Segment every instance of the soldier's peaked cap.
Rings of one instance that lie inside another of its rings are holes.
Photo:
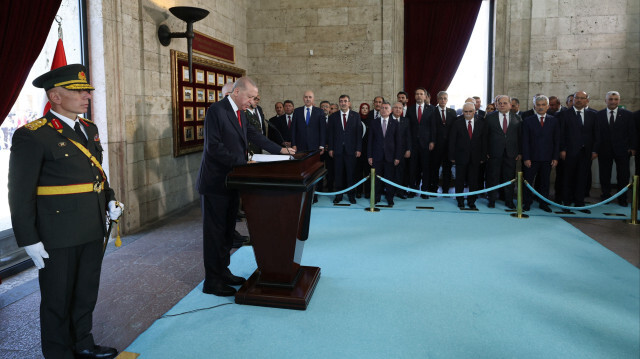
[[[94,90],[94,87],[87,82],[86,75],[86,70],[84,66],[80,64],[71,64],[54,69],[40,76],[33,81],[33,86],[47,90],[56,87],[62,87],[71,90]]]

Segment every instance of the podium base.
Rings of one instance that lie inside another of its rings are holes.
[[[320,277],[320,267],[300,266],[301,272],[295,285],[293,288],[288,288],[260,285],[258,282],[259,274],[257,269],[235,295],[235,303],[240,304],[262,306],[290,309],[305,310],[306,309]]]

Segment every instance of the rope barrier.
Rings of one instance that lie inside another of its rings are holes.
[[[352,186],[346,189],[340,191],[334,192],[320,192],[316,191],[315,194],[319,195],[323,195],[327,196],[343,194],[355,188],[369,179],[370,176],[367,176]]]
[[[517,181],[514,179],[510,181],[482,190],[475,191],[471,192],[461,193],[445,193],[437,193],[417,190],[399,185],[382,177],[377,176],[380,180],[388,184],[400,189],[407,191],[413,192],[418,194],[422,194],[437,197],[456,197],[474,195],[489,192],[500,188],[505,187]]]
[[[543,196],[538,192],[526,181],[525,182],[526,186],[531,192],[544,201],[549,204],[560,208],[569,210],[573,209],[577,210],[581,210],[594,208],[608,203],[614,200],[626,192],[631,185],[630,183],[617,193],[608,199],[598,203],[591,205],[579,207],[575,207],[562,205],[549,200]]]

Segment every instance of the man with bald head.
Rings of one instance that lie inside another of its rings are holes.
[[[252,142],[269,152],[282,154],[295,153],[292,149],[284,148],[270,141],[257,129],[249,123],[245,112],[258,94],[258,88],[254,81],[247,77],[241,77],[235,83],[229,96],[211,105],[206,114],[204,147],[200,170],[195,185],[201,196],[201,207],[203,219],[203,248],[205,275],[202,291],[207,294],[213,294],[219,296],[233,296],[237,290],[230,286],[243,284],[246,280],[231,273],[228,267],[230,263],[230,251],[233,244],[235,224],[239,205],[238,191],[226,188],[225,181],[227,176],[235,166],[247,164],[247,143]]]
[[[320,150],[323,154],[326,141],[326,124],[324,110],[314,106],[314,93],[310,90],[306,90],[303,96],[304,106],[295,109],[293,113],[293,120],[291,129],[292,141],[292,146],[296,151],[305,152]]]

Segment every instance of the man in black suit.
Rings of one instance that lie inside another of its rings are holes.
[[[626,109],[618,108],[620,100],[620,94],[616,91],[611,91],[606,94],[605,99],[607,108],[598,112],[597,116],[601,137],[601,144],[598,158],[599,166],[599,175],[602,192],[601,199],[608,199],[611,195],[611,173],[614,160],[616,164],[617,182],[617,190],[620,191],[629,183],[630,173],[630,156],[634,156],[638,147],[636,140],[636,131],[632,113]],[[618,198],[618,204],[626,208],[627,204],[626,193]]]
[[[430,96],[426,89],[420,87],[415,90],[415,98],[416,104],[407,108],[407,116],[410,120],[412,137],[412,144],[409,183],[412,188],[416,189],[420,188],[423,191],[428,191],[429,179],[429,162],[430,152],[435,148],[435,125],[432,116],[435,107],[429,104]],[[427,199],[428,195],[421,195],[422,199]],[[408,197],[414,197],[415,195],[412,191]]]
[[[516,174],[516,164],[521,158],[522,129],[521,125],[522,121],[518,115],[510,112],[511,106],[510,96],[502,95],[498,96],[497,105],[498,110],[488,115],[486,119],[488,148],[487,177],[487,187],[492,187],[501,183],[512,180]],[[511,209],[515,208],[513,201],[514,189],[514,185],[509,185],[504,188],[504,197],[506,206]],[[494,209],[496,200],[498,196],[498,191],[494,190],[489,193],[489,207]]]
[[[482,119],[486,117],[486,112],[482,110],[481,111],[482,103],[481,98],[478,96],[474,96],[471,98],[473,98],[475,105],[477,117]]]
[[[309,90],[304,93],[303,98],[304,106],[295,109],[293,113],[293,121],[291,129],[292,135],[292,146],[296,151],[305,152],[320,150],[322,155],[324,151],[326,130],[326,124],[324,112],[319,108],[314,106],[314,93]]]
[[[86,81],[85,67],[79,64],[70,64],[48,72],[33,80],[34,86],[45,90],[52,109],[43,117],[18,128],[13,134],[8,174],[8,199],[13,229],[18,246],[23,247],[39,270],[41,346],[44,358],[116,358],[117,349],[95,345],[92,333],[92,315],[97,301],[106,232],[106,219],[117,220],[124,206],[115,201],[115,195],[102,168],[103,151],[97,126],[92,121],[77,116],[87,112],[94,88]]]
[[[254,81],[246,76],[236,80],[231,94],[221,101],[212,104],[207,112],[205,122],[205,139],[202,159],[196,187],[200,194],[203,219],[203,248],[205,275],[202,291],[207,294],[213,294],[219,296],[233,296],[237,290],[230,285],[240,285],[245,282],[245,278],[234,276],[228,268],[230,261],[230,251],[233,245],[235,222],[239,204],[239,197],[237,191],[227,189],[225,183],[227,175],[234,166],[247,164],[248,141],[252,142],[271,153],[279,153],[283,154],[296,153],[293,149],[282,148],[265,137],[249,123],[244,112],[258,93],[257,87]]]
[[[536,114],[525,118],[522,125],[522,150],[524,165],[524,171],[525,179],[529,184],[533,184],[534,180],[539,183],[539,193],[548,199],[549,195],[549,186],[551,169],[557,165],[558,161],[561,134],[559,120],[553,116],[547,114],[548,106],[548,98],[543,95],[538,95],[535,105]],[[528,211],[532,202],[532,193],[527,189],[524,194],[525,196],[523,210]],[[551,210],[546,202],[540,201],[540,208],[546,212],[551,212]]]
[[[381,106],[380,117],[372,121],[369,126],[368,157],[368,162],[375,170],[377,175],[391,181],[395,181],[395,174],[396,168],[399,164],[403,154],[398,122],[390,117],[391,111],[391,107],[389,103],[385,101]],[[385,196],[389,206],[394,206],[394,187],[388,184],[384,184]],[[375,203],[380,201],[382,190],[382,182],[376,178],[375,187]]]
[[[291,128],[293,120],[294,103],[290,100],[285,100],[283,104],[283,114],[272,121],[273,125],[277,128],[279,132],[282,136],[284,141],[281,145],[285,146],[291,146]]]
[[[468,102],[463,105],[463,115],[458,118],[454,123],[449,138],[449,159],[456,167],[456,172],[455,187],[456,193],[463,193],[465,181],[468,185],[470,193],[479,189],[478,176],[478,171],[480,164],[484,162],[487,157],[487,150],[485,121],[475,118],[475,103]],[[475,202],[477,195],[467,196],[467,204],[470,209],[477,209]],[[456,197],[460,209],[464,208],[464,197]]]
[[[396,183],[406,187],[408,183],[408,175],[409,163],[411,152],[411,136],[409,119],[402,116],[404,109],[404,104],[401,102],[396,102],[392,108],[393,119],[399,123],[398,130],[400,136],[400,140],[402,148],[402,156],[399,164],[396,168]],[[403,190],[399,190],[398,196],[403,199],[407,199],[407,193]]]
[[[328,192],[332,190],[333,188],[334,173],[333,170],[333,158],[330,157],[327,150],[328,144],[328,133],[325,137],[325,151],[321,158],[327,170],[327,174],[324,179],[325,183],[324,189]],[[328,120],[330,112],[330,102],[325,100],[320,102],[320,107],[323,111],[326,125],[328,131]]]
[[[269,119],[270,122],[274,120],[278,117],[283,115],[284,113],[284,104],[281,102],[276,102],[274,108],[274,109],[276,113],[274,116]]]
[[[600,134],[595,111],[586,111],[585,107],[589,104],[589,95],[583,91],[579,91],[574,94],[573,107],[561,113],[562,131],[561,148],[560,157],[565,160],[565,169],[563,185],[563,201],[565,205],[574,204],[578,207],[584,206],[584,199],[588,183],[588,175],[593,160],[598,157],[600,141]],[[591,213],[587,208],[583,213]]]
[[[430,166],[430,192],[437,192],[438,188],[439,176],[440,168],[442,168],[442,193],[448,193],[452,176],[451,168],[452,166],[448,156],[448,137],[452,126],[457,117],[455,110],[446,107],[448,100],[448,93],[444,91],[440,91],[437,95],[438,105],[435,109],[433,116],[432,114],[435,130],[435,144],[434,149],[431,153]]]
[[[356,160],[356,181],[358,181],[370,174],[371,166],[367,163],[368,155],[367,153],[369,136],[368,135],[369,127],[371,122],[380,117],[381,104],[386,100],[381,96],[376,96],[373,100],[373,108],[362,122],[364,126],[363,130],[362,149],[362,156]],[[359,186],[356,190],[356,196],[360,199],[361,193],[359,192],[364,192],[364,197],[369,199],[370,193],[370,182],[366,181],[363,185]]]
[[[355,182],[355,177],[356,160],[361,156],[362,150],[362,134],[363,129],[360,115],[356,112],[350,110],[351,103],[349,95],[341,95],[339,99],[340,110],[334,113],[329,116],[328,135],[328,144],[329,156],[334,159],[334,182],[335,190],[338,191],[352,186]],[[356,204],[355,193],[355,189],[348,192],[349,200],[351,204]],[[339,203],[343,197],[342,195],[336,195],[334,203]]]
[[[549,108],[547,112],[548,116],[549,115],[555,116],[560,110],[564,109],[561,105],[559,98],[556,96],[549,96]]]

